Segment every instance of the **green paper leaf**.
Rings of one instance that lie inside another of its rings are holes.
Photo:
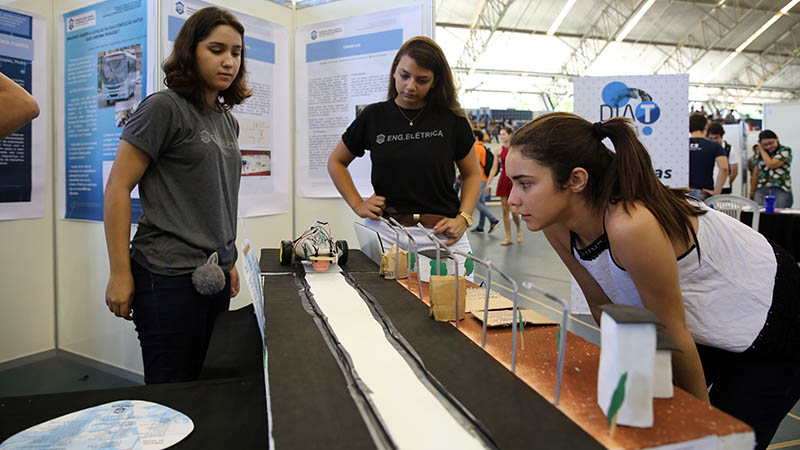
[[[466,259],[464,267],[465,267],[465,276],[468,276],[472,274],[474,270],[474,261],[471,259]],[[469,254],[472,255],[471,251]]]
[[[447,267],[445,262],[444,261],[440,261],[440,269],[438,274],[436,272],[436,261],[434,260],[430,260],[430,265],[431,269],[430,274],[432,275],[447,275]]]
[[[416,262],[416,258],[414,253],[409,253],[410,255],[410,259],[411,265],[410,263],[409,271],[413,271],[415,267]]]
[[[557,329],[557,337],[556,342],[557,350],[556,348],[557,355],[560,348],[560,333],[561,335],[560,325]]]
[[[522,337],[524,338],[524,326],[523,317],[521,312],[522,311],[518,309],[518,324],[520,331]]]
[[[611,427],[612,420],[614,416],[623,404],[625,397],[625,387],[627,376],[627,372],[624,372],[620,378],[617,386],[612,395],[611,401],[608,412],[607,419],[607,426]]]

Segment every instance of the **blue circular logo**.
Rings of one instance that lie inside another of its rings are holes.
[[[652,127],[648,126],[645,126],[642,131],[644,135],[648,135],[646,136],[652,135],[653,131]]]
[[[651,124],[658,120],[660,116],[660,109],[657,104],[651,101],[643,101],[636,107],[635,112],[635,116],[638,121],[645,124]]]
[[[620,107],[624,106],[628,103],[630,96],[630,90],[623,82],[611,82],[604,87],[602,93],[602,98],[605,104],[615,107]]]

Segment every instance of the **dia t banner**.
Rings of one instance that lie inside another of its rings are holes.
[[[689,162],[688,141],[689,137],[688,120],[688,98],[689,76],[685,74],[673,75],[596,77],[574,78],[574,110],[576,114],[592,122],[607,120],[613,117],[624,117],[630,119],[638,135],[650,154],[656,174],[664,184],[673,187],[688,187]]]

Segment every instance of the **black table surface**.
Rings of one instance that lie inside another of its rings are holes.
[[[82,409],[120,400],[145,400],[164,405],[187,415],[194,423],[194,431],[172,449],[217,449],[224,448],[247,449],[264,449],[268,447],[266,404],[260,337],[252,306],[238,310],[225,312],[216,321],[209,348],[200,381],[180,383],[169,383],[125,388],[0,398],[0,442],[21,431],[38,424]]]
[[[372,263],[372,271],[357,272],[349,274],[383,311],[420,358],[433,377],[482,424],[500,448],[544,447],[549,448],[600,448],[598,443],[554,406],[451,325],[432,320],[427,306],[396,282],[380,278],[374,271],[378,266]],[[320,321],[301,300],[302,272],[266,276],[264,283],[266,334],[274,440],[278,448],[372,449],[377,448],[359,411],[360,401],[354,400],[353,387],[345,377],[328,341],[319,330]]]
[[[779,212],[771,213],[761,212],[759,218],[759,232],[786,250],[794,257],[796,261],[800,261],[800,214],[784,213]],[[740,216],[740,220],[747,225],[751,225],[752,221],[752,213],[747,211],[743,211]]]

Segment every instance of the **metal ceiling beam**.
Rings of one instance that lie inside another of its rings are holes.
[[[512,76],[535,78],[559,78],[572,79],[570,75],[559,73],[528,71],[496,69],[475,69],[474,74],[487,75]],[[737,92],[739,93],[759,87],[751,84],[729,83],[710,83],[690,82],[690,87],[704,87],[712,89],[729,90],[729,92]],[[800,92],[800,88],[788,87],[762,87],[758,90],[767,93],[783,94],[783,96]],[[465,68],[455,67],[451,69],[456,73],[463,73],[469,71]]]
[[[605,7],[597,19],[582,36],[562,67],[561,72],[573,76],[583,76],[591,66],[643,4],[646,0],[606,0]],[[557,77],[549,90],[550,97],[558,104],[569,92],[568,80]]]
[[[612,0],[606,2],[606,6],[594,24],[585,32],[562,68],[562,72],[575,76],[584,75],[589,68],[641,6],[646,2],[643,0]]]
[[[486,49],[492,37],[509,8],[509,7],[515,0],[484,0],[478,13],[478,17],[471,27],[469,37],[466,42],[463,50],[457,61],[457,66],[470,69],[474,68],[477,61],[480,56]],[[455,80],[456,87],[459,91],[463,91],[463,85],[469,75],[469,71],[468,73],[457,76]]]
[[[658,41],[654,40],[646,41],[639,39],[627,38],[620,42],[631,44],[647,45],[659,47],[675,47],[678,42]],[[504,27],[497,27],[495,32],[514,33],[518,34],[547,36],[545,30],[534,30]],[[579,39],[583,37],[583,34],[565,32],[557,31],[553,36],[562,40],[569,39]],[[435,26],[444,28],[465,29],[471,29],[470,25],[463,24],[439,22]],[[763,51],[747,48],[742,51],[742,54],[759,54]],[[725,52],[731,50],[727,47],[711,47],[711,51]],[[600,36],[593,36],[589,38],[602,39]],[[706,47],[695,46],[695,48],[702,50]],[[683,44],[687,46],[692,47],[692,44]],[[664,50],[666,56],[669,53]]]
[[[706,55],[713,49],[718,48],[722,42],[726,42],[733,34],[733,30],[762,5],[766,0],[759,0],[750,9],[726,8],[718,4],[708,11],[698,6],[698,12],[703,17],[678,42],[674,49],[667,54],[666,58],[658,64],[653,72],[657,74],[682,73],[687,73]]]
[[[728,1],[723,4],[726,8],[733,8],[747,10],[759,11],[773,15],[780,11],[781,7],[775,7],[768,5],[762,7],[754,1],[747,2],[739,0],[737,1]],[[711,8],[718,6],[720,0],[670,0],[671,3],[696,6],[701,6]]]
[[[740,103],[757,90],[761,90],[763,85],[779,73],[790,64],[797,60],[800,55],[800,21],[796,21],[793,26],[771,44],[760,54],[755,57],[746,56],[750,61],[743,71],[733,79],[754,86],[735,100],[735,106]],[[788,53],[788,56],[781,57],[773,54],[776,50],[782,53]],[[796,93],[800,92],[799,88]]]

